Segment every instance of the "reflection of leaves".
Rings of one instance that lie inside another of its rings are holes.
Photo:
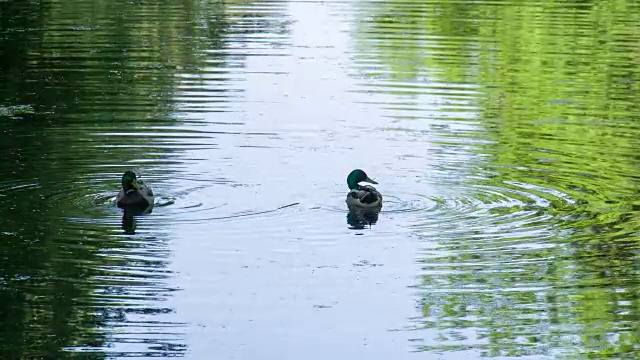
[[[484,156],[475,163],[466,164],[476,173],[466,183],[472,188],[480,186],[499,192],[517,203],[491,207],[481,228],[459,229],[441,242],[442,252],[425,260],[423,311],[420,326],[439,329],[443,341],[424,350],[482,349],[484,356],[548,355],[549,347],[569,356],[576,350],[593,357],[632,355],[638,332],[640,280],[637,265],[640,219],[635,202],[638,196],[637,169],[639,163],[635,143],[640,134],[637,124],[640,102],[640,45],[637,38],[640,9],[630,0],[597,0],[580,3],[555,1],[540,3],[435,2],[401,1],[368,3],[369,21],[359,23],[357,45],[364,57],[373,57],[380,66],[359,68],[363,76],[384,80],[374,84],[376,89],[396,96],[398,89],[417,88],[410,95],[417,99],[425,94],[442,97],[441,103],[466,99],[474,106],[465,111],[478,130],[464,135],[433,127],[445,137],[457,136],[469,140],[480,139],[471,150]],[[459,329],[469,329],[488,343],[456,338]],[[478,200],[488,205],[500,200],[478,194]],[[521,221],[516,215],[523,215],[536,221]],[[492,229],[502,225],[502,233]],[[441,294],[429,293],[435,287]],[[507,220],[493,222],[491,217]]]

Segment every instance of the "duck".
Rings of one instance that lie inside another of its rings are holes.
[[[154,197],[153,192],[150,187],[145,184],[142,180],[138,180],[136,174],[132,171],[126,171],[123,175],[121,180],[122,184],[122,188],[116,198],[116,206],[119,208],[151,208],[154,204]]]
[[[347,184],[350,190],[346,198],[346,202],[349,208],[352,209],[380,210],[382,206],[382,196],[372,185],[359,185],[360,182],[366,182],[372,184],[378,184],[377,182],[368,177],[368,176],[362,169],[355,169],[349,173],[347,180]]]

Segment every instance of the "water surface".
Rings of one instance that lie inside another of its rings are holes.
[[[242,359],[409,358],[636,358],[639,328],[638,159],[633,141],[639,137],[640,51],[640,7],[635,1],[540,2],[306,1],[176,1],[116,2],[50,0],[0,3],[0,169],[0,358],[55,357],[127,358],[169,357]],[[360,223],[347,216],[345,177],[353,168],[362,168],[378,182],[385,202],[376,224]],[[145,216],[125,217],[113,204],[123,170],[135,169],[157,194],[155,209]]]

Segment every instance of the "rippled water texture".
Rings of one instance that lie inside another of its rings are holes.
[[[640,138],[640,6],[637,1],[339,1],[104,1],[92,0],[0,1],[0,358],[117,358],[184,357],[196,359],[321,359],[640,358],[639,218],[640,160],[635,142]],[[364,168],[385,197],[378,219],[354,216],[345,209],[346,175],[354,168]],[[113,205],[122,172],[131,168],[155,190],[156,205],[148,215],[125,216]]]

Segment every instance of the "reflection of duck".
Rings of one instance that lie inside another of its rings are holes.
[[[153,207],[154,201],[154,196],[151,188],[144,184],[142,180],[138,181],[135,173],[131,171],[126,171],[122,177],[122,187],[116,199],[116,204],[119,208],[136,209],[144,209]]]
[[[123,214],[122,221],[122,230],[123,228],[125,234],[131,235],[135,234],[136,226],[136,222],[133,214],[126,210],[125,210]]]
[[[371,211],[379,211],[382,206],[382,195],[372,186],[368,185],[362,186],[358,184],[361,182],[367,182],[373,184],[378,184],[377,182],[369,178],[363,170],[355,169],[347,176],[347,183],[350,190],[347,195],[346,202],[350,210],[355,209],[367,209]]]
[[[152,213],[152,207],[143,208],[131,209],[125,208],[123,213],[122,222],[122,228],[126,234],[131,235],[135,234],[135,231],[137,226],[135,217],[139,215],[146,215]]]
[[[363,229],[367,225],[371,226],[375,224],[378,220],[379,212],[377,209],[361,209],[351,208],[347,214],[347,223],[352,226],[353,229]]]

